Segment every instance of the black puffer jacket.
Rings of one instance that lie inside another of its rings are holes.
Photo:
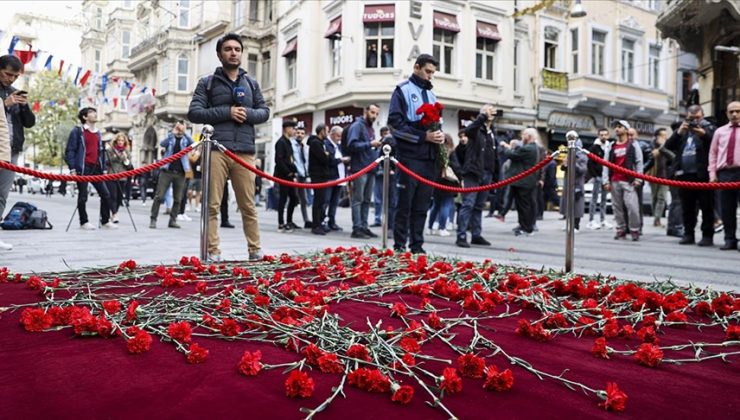
[[[209,124],[214,127],[213,139],[218,141],[231,151],[252,154],[256,153],[255,142],[255,130],[254,125],[265,122],[269,119],[270,113],[269,109],[266,105],[258,84],[255,80],[248,76],[244,70],[239,69],[239,75],[236,82],[229,80],[220,66],[213,74],[203,78],[199,81],[189,107],[188,118],[192,123]],[[230,112],[231,106],[237,104],[233,94],[236,86],[242,87],[246,93],[244,101],[248,119],[243,123],[238,123],[230,118]]]
[[[307,143],[309,147],[309,175],[311,178],[312,182],[321,182],[332,179],[333,173],[340,160],[334,157],[334,153],[330,153],[326,149],[324,140],[315,135],[311,135],[308,140]]]
[[[708,166],[710,145],[716,128],[710,121],[703,119],[699,122],[699,126],[705,130],[705,136],[692,135],[696,142],[696,156],[697,176],[699,181],[708,181],[709,177]],[[689,132],[682,135],[676,129],[663,146],[676,154],[672,164],[672,173],[679,178],[683,177],[682,163],[683,151],[688,140]]]
[[[468,139],[468,143],[465,147],[464,159],[460,163],[462,168],[461,173],[466,177],[482,180],[484,175],[485,167],[487,129],[485,123],[487,118],[484,114],[480,114],[477,119],[470,124],[465,130]],[[492,172],[494,175],[498,174],[498,145],[494,135],[493,144],[493,151]]]

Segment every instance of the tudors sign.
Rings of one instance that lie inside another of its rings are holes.
[[[571,114],[560,112],[552,112],[548,119],[548,126],[555,128],[562,128],[570,130],[595,131],[596,127],[595,121],[592,116],[579,114]]]
[[[395,6],[392,4],[386,4],[384,5],[366,5],[364,9],[363,18],[363,23],[380,23],[391,22],[391,23],[395,21]]]
[[[363,115],[363,109],[357,107],[350,106],[326,110],[325,115],[325,125],[329,128],[335,126],[339,126],[345,128],[352,124],[355,120]]]

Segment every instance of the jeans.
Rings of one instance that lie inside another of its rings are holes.
[[[418,182],[402,171],[398,178],[398,203],[393,230],[394,242],[394,248],[398,250],[405,250],[407,241],[411,252],[423,252],[422,246],[424,242],[423,236],[426,218],[433,191],[432,187]],[[427,179],[433,179],[437,174],[436,161],[425,161],[401,157],[401,162],[411,171]]]
[[[298,188],[295,192],[297,196],[300,203],[302,217],[305,225],[309,221],[308,216],[308,212],[307,207],[310,202],[310,190],[303,188]],[[307,183],[307,177],[298,177],[298,182],[303,183]]]
[[[671,195],[671,201],[668,207],[667,228],[667,232],[675,234],[683,233],[683,212],[678,187],[669,187],[670,197]]]
[[[653,216],[654,218],[659,219],[663,216],[666,206],[666,197],[669,189],[667,185],[652,183],[650,185],[651,191],[651,195],[652,203],[651,201]]]
[[[373,190],[374,216],[374,220],[375,224],[380,224],[382,220],[382,214],[383,200],[382,202],[383,194],[383,177],[382,173],[375,175],[375,182]]]
[[[475,192],[463,194],[462,199],[462,204],[458,214],[457,237],[459,239],[466,240],[468,227],[470,227],[473,238],[481,236],[482,230],[482,214],[488,195],[488,191]],[[478,181],[477,179],[465,176],[463,181],[466,188],[475,187],[482,185],[490,184],[492,179],[492,174],[488,173],[484,175],[482,180]]]
[[[626,231],[627,227],[627,223],[629,220],[629,230],[632,232],[639,232],[640,228],[639,205],[636,188],[628,182],[621,181],[611,182],[612,190],[612,206],[618,230]],[[625,207],[627,211],[625,215]]]
[[[435,198],[434,202],[430,211],[428,226],[431,230],[435,221],[438,223],[438,230],[444,230],[452,212],[454,205],[454,196],[445,196],[443,197]]]
[[[328,226],[332,227],[336,226],[336,213],[338,205],[342,190],[343,186],[335,186],[327,190],[328,198],[327,212]]]
[[[279,196],[277,212],[278,212],[278,221],[279,225],[283,225],[285,223],[284,214],[285,208],[287,203],[287,223],[293,223],[293,213],[298,201],[298,197],[295,188],[283,185],[279,185]]]
[[[368,229],[368,223],[369,211],[371,204],[373,192],[373,188],[375,177],[373,174],[366,174],[352,181],[352,190],[351,203],[352,215],[353,231],[358,231]]]
[[[4,211],[7,205],[7,198],[12,185],[15,178],[15,172],[8,170],[0,169],[0,220],[2,220]],[[11,164],[17,164],[18,154],[11,154]]]
[[[94,187],[100,198],[100,216],[102,224],[106,224],[109,222],[110,214],[110,210],[112,206],[111,199],[107,186],[104,182],[96,182],[91,184]],[[88,182],[78,182],[78,195],[77,206],[79,214],[80,225],[83,225],[89,221],[87,212],[86,211],[86,204],[88,196]],[[83,175],[101,175],[102,173],[101,169],[96,165],[94,166],[87,166],[84,168]]]
[[[157,186],[157,191],[153,203],[150,216],[151,220],[156,221],[158,216],[161,203],[166,200],[163,199],[169,191],[173,191],[172,196],[173,203],[170,208],[170,222],[172,223],[176,221],[178,211],[182,194],[185,184],[185,178],[184,174],[162,170],[160,173]]]
[[[589,205],[589,222],[593,221],[595,216],[597,203],[598,203],[600,214],[600,223],[605,221],[607,202],[607,196],[608,192],[603,188],[602,179],[601,177],[595,177],[591,179],[593,184],[592,195]]]
[[[740,197],[740,190],[736,189],[732,190],[720,190],[721,199],[720,200],[721,215],[724,226],[724,239],[731,242],[737,240],[736,232],[737,226],[737,208]],[[740,169],[727,169],[718,171],[717,175],[719,182],[736,182],[740,181]]]

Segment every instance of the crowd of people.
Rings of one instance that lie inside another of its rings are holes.
[[[503,137],[496,132],[497,109],[491,104],[483,105],[477,118],[457,134],[457,141],[438,127],[425,125],[417,110],[424,104],[436,104],[432,80],[439,64],[431,55],[422,54],[416,59],[411,76],[396,87],[391,97],[387,123],[377,135],[374,128],[381,108],[375,103],[365,106],[363,115],[346,128],[318,124],[310,134],[294,120],[283,120],[281,137],[275,143],[274,176],[291,184],[276,183],[278,232],[290,233],[303,228],[320,237],[344,229],[335,222],[340,199],[347,192],[352,217],[351,238],[361,239],[377,238],[371,228],[382,226],[382,167],[357,175],[380,156],[383,145],[389,145],[396,160],[421,177],[448,186],[479,187],[529,171],[549,155],[534,127]],[[567,204],[559,201],[555,159],[541,169],[501,189],[459,194],[430,186],[392,166],[387,221],[395,250],[424,253],[424,235],[455,236],[454,243],[461,248],[492,245],[483,235],[483,213],[504,222],[511,207],[516,207],[517,224],[511,232],[518,236],[533,236],[546,208],[557,205],[564,216]],[[670,137],[666,129],[656,130],[652,144],[638,142],[636,130],[626,120],[616,120],[610,130],[603,127],[588,151],[620,167],[669,179],[712,183],[740,181],[740,149],[736,133],[740,118],[740,102],[731,102],[726,110],[730,123],[718,128],[704,116],[700,105],[689,106],[685,120],[673,126]],[[216,54],[222,65],[198,83],[187,114],[189,122],[214,126],[213,139],[250,164],[257,165],[254,125],[267,121],[271,115],[256,81],[241,68],[242,44],[240,36],[229,33],[217,41]],[[562,171],[575,171],[574,196],[575,230],[579,230],[586,211],[586,185],[591,183],[588,229],[615,229],[614,239],[640,240],[643,224],[642,181],[589,160],[579,139],[574,168],[562,162]],[[725,230],[724,250],[737,249],[736,227],[737,189],[719,191],[680,188],[650,184],[654,227],[666,227],[666,234],[680,237],[680,245],[713,246],[713,237],[720,223]],[[228,220],[229,179],[238,205],[250,261],[263,258],[257,214],[259,181],[254,174],[215,148],[211,156],[208,206],[208,254],[211,261],[221,261],[218,227],[234,228]],[[79,125],[71,130],[64,155],[71,174],[91,175],[122,172],[132,168],[129,139],[120,133],[106,146],[96,125],[98,115],[93,107],[79,110]],[[180,228],[178,221],[187,220],[186,207],[198,208],[201,187],[200,154],[197,150],[159,169],[149,225],[155,230],[163,201],[169,212],[168,228]],[[25,96],[14,94],[10,85],[21,69],[11,55],[0,57],[0,79],[6,110],[0,118],[0,159],[15,162],[22,148],[23,128],[33,127],[34,121]],[[100,225],[105,229],[115,229],[123,199],[129,200],[127,180],[91,184],[100,198]],[[192,145],[185,121],[178,121],[160,145],[165,159]],[[88,183],[78,183],[77,208],[81,229],[96,229],[87,216]],[[0,214],[4,207],[13,174],[0,169]],[[357,174],[349,185],[307,189],[296,185],[331,181]],[[611,194],[614,224],[607,222],[607,198]],[[300,205],[303,227],[294,222],[294,210]],[[700,241],[694,235],[701,211]],[[142,184],[142,201],[146,201],[146,188]],[[0,250],[13,248],[0,241]],[[370,223],[370,209],[375,209],[374,221]],[[667,226],[662,225],[667,206]]]

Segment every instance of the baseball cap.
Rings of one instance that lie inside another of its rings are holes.
[[[631,127],[629,123],[625,120],[616,120],[612,122],[612,127],[617,126],[615,125],[620,125],[627,129],[630,129]]]

